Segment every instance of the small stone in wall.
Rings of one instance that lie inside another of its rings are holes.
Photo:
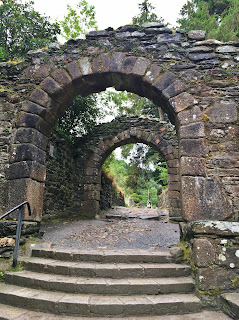
[[[5,237],[4,238],[0,238],[0,247],[11,247],[15,246],[15,242],[13,238],[9,238]]]
[[[200,30],[191,30],[190,32],[189,30],[188,37],[190,39],[199,41],[200,40],[205,40],[206,33],[204,32],[206,31]]]

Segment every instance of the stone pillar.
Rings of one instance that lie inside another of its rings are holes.
[[[25,207],[24,215],[23,219],[33,221],[40,222],[42,218],[43,200],[44,187],[44,183],[36,181],[32,179],[28,178],[23,178],[21,179],[16,179],[8,181],[8,200],[7,209],[9,210],[21,203],[27,201],[30,203],[32,215],[30,217],[28,214],[27,208]]]
[[[195,221],[197,222],[185,223],[181,223],[181,236],[182,240],[190,244],[191,252],[190,261],[196,284],[196,294],[200,297],[203,304],[210,307],[220,307],[220,297],[221,293],[235,291],[239,289],[239,222],[215,221]]]

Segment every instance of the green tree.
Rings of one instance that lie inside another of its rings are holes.
[[[49,18],[42,15],[33,9],[34,2],[30,1],[23,4],[21,0],[2,0],[0,7],[0,59],[3,60],[22,57],[30,50],[32,50],[46,46],[49,42],[57,41],[57,36],[60,32],[60,28],[58,23],[50,23]]]
[[[79,137],[89,132],[96,124],[96,119],[99,119],[102,115],[99,107],[97,103],[96,95],[93,94],[86,97],[78,96],[74,101],[72,106],[68,109],[66,111],[63,116],[59,119],[57,124],[56,129],[61,132],[66,136],[74,143],[75,138]]]
[[[84,38],[85,35],[88,31],[93,30],[97,30],[97,23],[95,17],[95,7],[91,5],[90,6],[86,0],[82,0],[77,4],[75,9],[73,8],[68,4],[67,7],[68,13],[60,23],[62,29],[62,33],[61,34],[64,38],[68,40],[70,39],[79,37]]]
[[[58,122],[56,126],[56,129],[64,134],[64,136],[71,140],[74,144],[76,138],[88,133],[96,124],[99,119],[101,118],[102,114],[100,106],[98,103],[97,96],[94,94],[86,97],[78,96],[75,100],[72,106],[68,109],[66,111],[62,117]],[[96,25],[94,6],[90,6],[86,0],[81,0],[74,9],[69,5],[67,5],[68,14],[63,18],[65,19],[59,23],[62,29],[61,35],[65,38],[68,39],[79,37],[83,37],[90,29],[97,29],[97,23]]]
[[[198,29],[204,29],[207,33],[207,38],[213,38],[217,39],[221,41],[239,40],[239,0],[191,0],[186,3],[182,8],[180,12],[181,18],[177,20],[181,28],[185,29],[187,31]]]
[[[163,18],[156,16],[158,15],[154,12],[152,11],[156,8],[148,1],[150,0],[144,0],[142,3],[138,4],[140,12],[137,16],[133,17],[132,20],[133,24],[141,25],[147,22],[158,22],[163,23]]]

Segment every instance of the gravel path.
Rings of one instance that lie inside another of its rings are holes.
[[[168,222],[168,217],[165,211],[160,211],[160,219],[155,220],[151,219],[147,219],[147,216],[153,218],[159,214],[156,209],[145,209],[117,207],[104,213],[101,217],[96,220],[84,220],[78,221],[74,220],[55,223],[49,223],[42,226],[41,229],[44,233],[43,241],[50,242],[57,247],[69,247],[73,249],[124,249],[165,249],[179,242],[179,225]],[[110,218],[112,215],[116,215],[118,219]],[[124,219],[119,219],[120,216]],[[130,216],[133,218],[128,218]]]

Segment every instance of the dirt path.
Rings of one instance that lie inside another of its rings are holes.
[[[168,222],[167,212],[160,210],[160,220],[158,217],[158,210],[154,209],[128,208],[119,207],[107,211],[96,220],[69,221],[54,223],[49,223],[42,226],[41,230],[45,232],[42,240],[53,243],[57,247],[68,247],[76,249],[78,248],[85,249],[89,248],[100,249],[149,249],[160,250],[165,249],[179,242],[179,225]]]

